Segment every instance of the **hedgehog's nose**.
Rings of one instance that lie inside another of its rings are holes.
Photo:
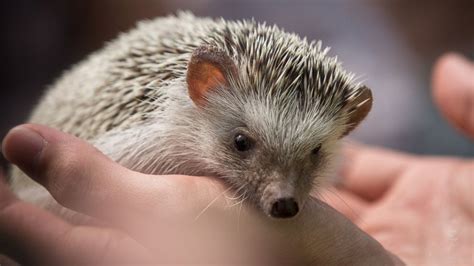
[[[275,218],[289,218],[294,216],[298,213],[299,209],[298,204],[295,200],[294,198],[280,198],[275,201],[272,205],[271,212],[271,216]]]

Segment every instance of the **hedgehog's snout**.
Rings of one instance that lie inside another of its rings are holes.
[[[299,209],[298,203],[297,202],[294,198],[290,197],[291,198],[282,198],[278,199],[272,203],[271,208],[270,215],[275,218],[289,218],[294,216],[298,213]]]
[[[274,218],[290,218],[296,216],[300,210],[300,206],[296,192],[293,186],[289,184],[282,182],[274,182],[267,185],[267,186],[264,190],[263,195],[261,199],[261,205],[265,213],[270,216]]]

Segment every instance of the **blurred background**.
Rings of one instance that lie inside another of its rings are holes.
[[[374,92],[374,108],[367,120],[353,135],[357,140],[416,153],[453,154],[464,156],[474,155],[474,144],[449,126],[434,107],[430,95],[430,72],[435,59],[445,52],[454,51],[464,54],[472,60],[474,56],[474,0],[417,0],[380,1],[356,0],[240,0],[182,0],[176,1],[136,0],[17,0],[13,1],[2,1],[0,11],[2,34],[0,54],[2,61],[1,67],[0,108],[0,138],[4,136],[9,128],[24,122],[47,86],[65,70],[91,52],[100,48],[119,33],[132,28],[137,21],[169,14],[179,9],[190,10],[200,16],[223,17],[227,19],[254,18],[258,21],[276,24],[287,30],[312,39],[322,40],[324,45],[332,47],[330,54],[337,55],[347,69],[359,75]]]

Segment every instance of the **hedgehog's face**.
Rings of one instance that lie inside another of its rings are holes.
[[[238,190],[238,194],[254,202],[267,214],[273,217],[283,218],[295,216],[303,205],[310,191],[314,186],[325,182],[333,162],[332,158],[344,129],[338,121],[321,117],[306,120],[302,119],[301,112],[295,109],[285,114],[279,113],[278,108],[274,108],[255,98],[245,103],[234,100],[231,95],[214,95],[210,97],[216,104],[209,104],[205,110],[208,121],[206,128],[207,143],[212,159],[228,182]]]
[[[329,174],[333,155],[336,150],[339,139],[354,127],[354,122],[348,114],[348,109],[336,108],[341,104],[335,101],[334,105],[318,103],[318,99],[313,99],[312,105],[302,101],[301,95],[288,94],[283,97],[270,97],[259,90],[246,90],[237,86],[251,86],[244,83],[237,84],[234,80],[229,81],[227,69],[234,67],[230,59],[221,52],[207,47],[200,49],[195,53],[189,65],[187,79],[190,96],[203,114],[202,119],[206,120],[203,124],[203,141],[209,154],[208,159],[217,167],[217,171],[234,187],[239,194],[253,202],[268,215],[277,218],[293,217],[301,209],[313,185],[323,183]],[[238,71],[230,69],[234,76]],[[359,115],[362,119],[366,115]]]

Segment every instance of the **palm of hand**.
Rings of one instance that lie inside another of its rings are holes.
[[[334,197],[334,191],[323,192],[323,197],[334,207],[347,216],[362,229],[380,242],[384,247],[397,255],[409,265],[466,265],[474,263],[474,211],[474,175],[474,160],[468,160],[428,157],[416,157],[383,150],[363,147],[351,147],[347,153],[350,163],[343,169],[344,182],[337,190],[337,197]],[[351,151],[358,148],[357,152]]]
[[[469,160],[429,157],[416,157],[378,149],[355,146],[349,149],[347,155],[349,163],[343,168],[344,184],[337,191],[338,199],[331,194],[323,194],[330,204],[347,216],[362,229],[380,242],[384,247],[397,255],[409,265],[472,265],[474,257],[474,205],[474,162]]]
[[[474,172],[474,163],[447,159],[418,158],[410,161],[402,171],[396,171],[386,177],[393,182],[382,194],[368,202],[366,206],[361,209],[361,218],[354,220],[361,228],[382,243],[385,247],[401,257],[409,265],[466,265],[473,262],[474,216],[472,210],[473,198],[472,189],[474,184],[472,176]]]

